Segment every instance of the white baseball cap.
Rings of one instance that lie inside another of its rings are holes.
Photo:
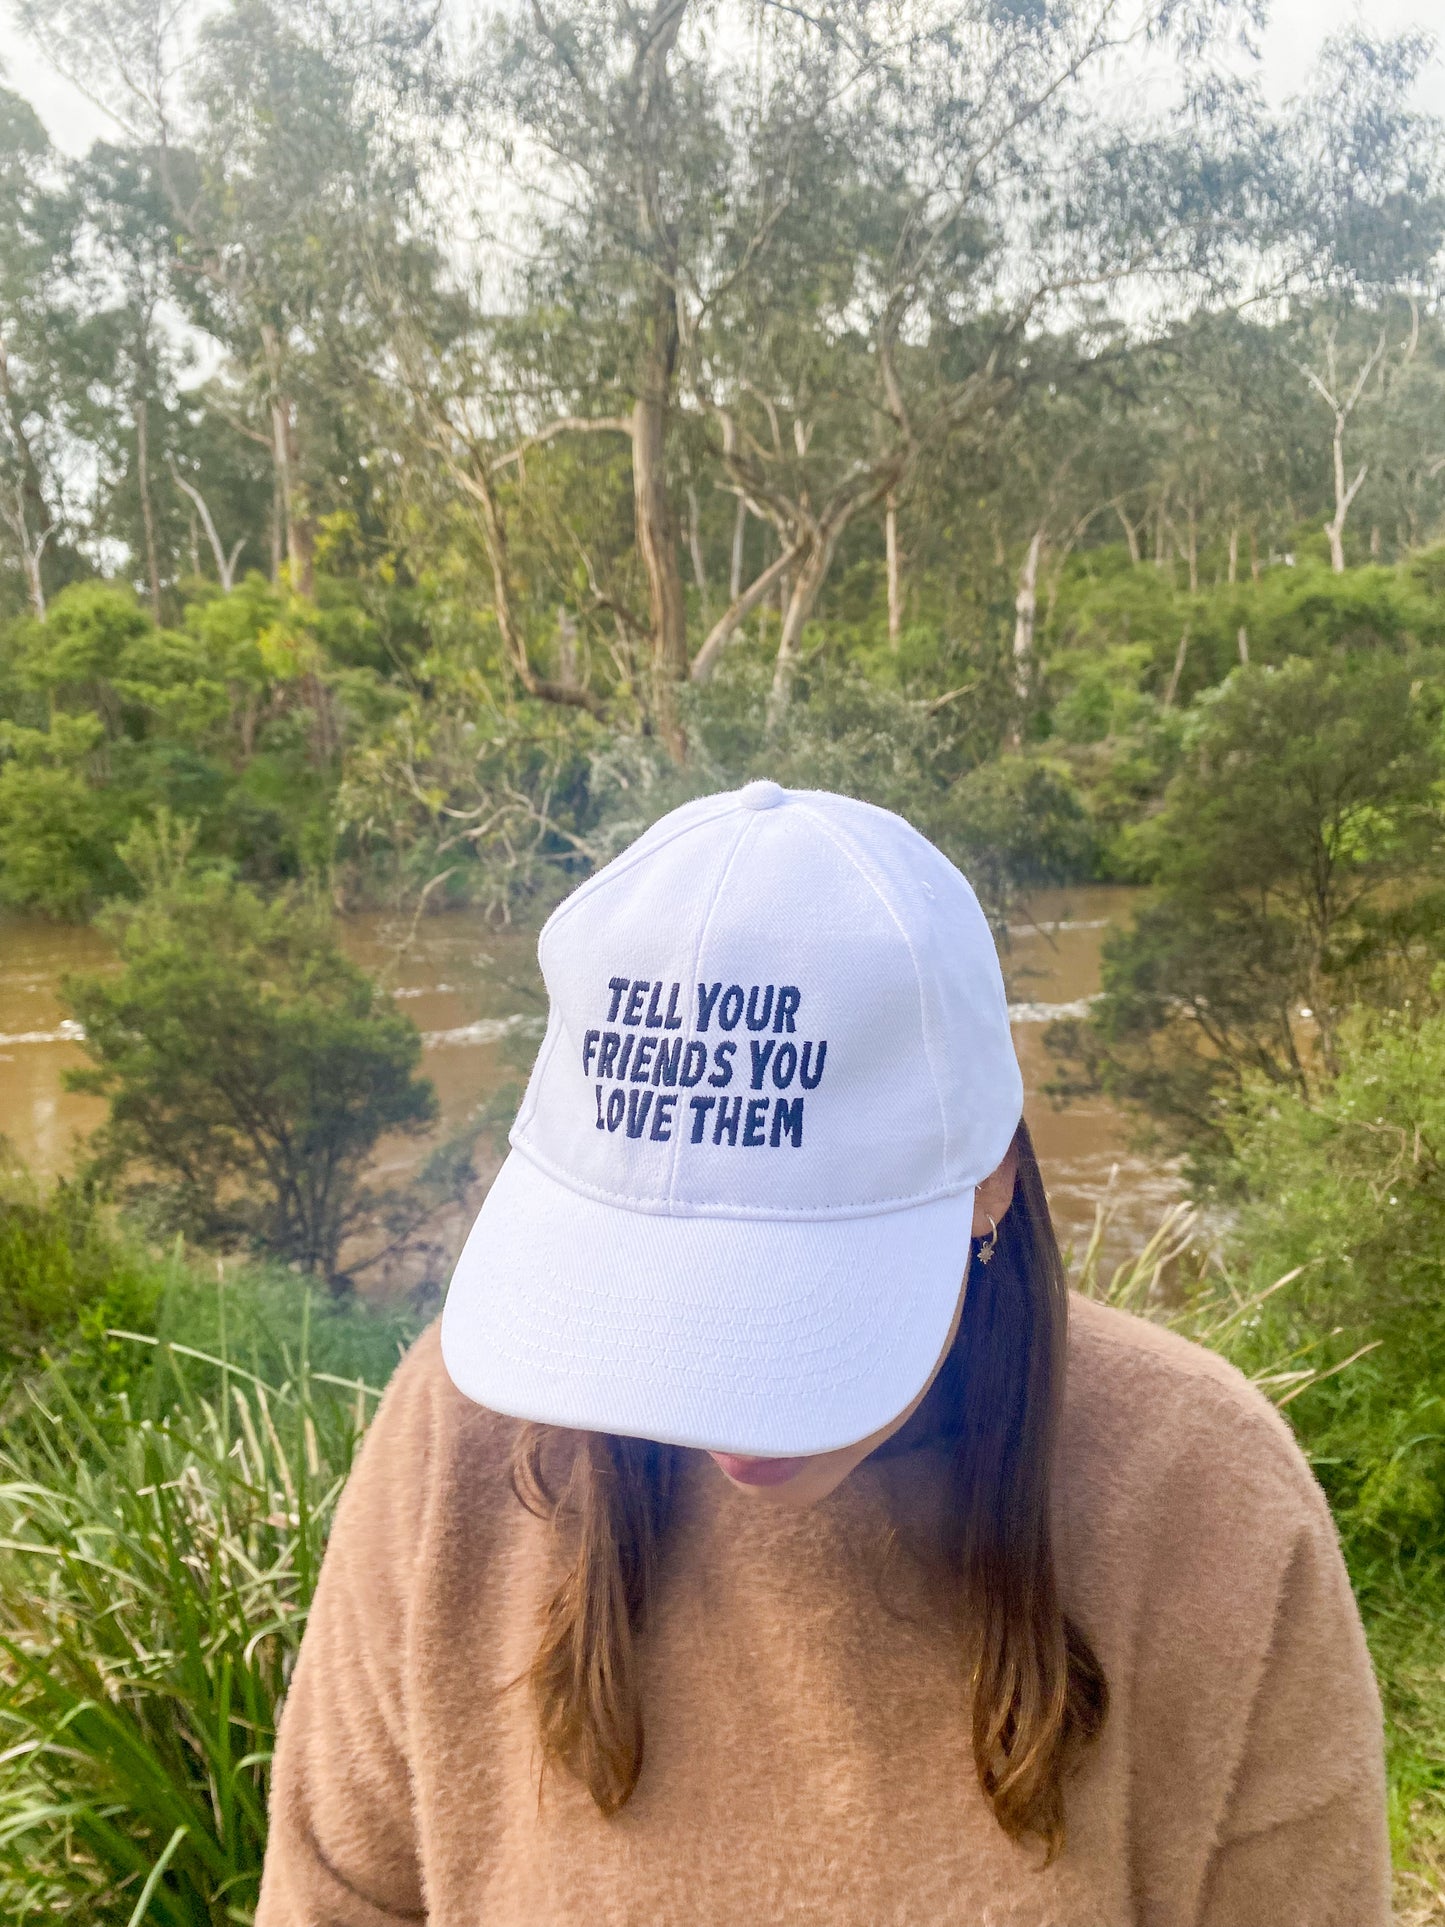
[[[440,1330],[444,1362],[458,1389],[478,1403],[520,1418],[756,1457],[808,1455],[858,1442],[898,1417],[926,1384],[950,1335],[967,1267],[975,1186],[1002,1161],[1021,1115],[1022,1089],[994,941],[968,881],[928,840],[895,814],[850,798],[758,782],[675,809],[563,902],[543,926],[538,950],[550,1001],[549,1022],[510,1141],[512,1148],[479,1212],[451,1281]]]

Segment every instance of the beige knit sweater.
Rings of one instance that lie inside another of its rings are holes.
[[[564,1927],[1269,1927],[1380,1927],[1389,1917],[1379,1702],[1326,1504],[1282,1420],[1229,1366],[1139,1320],[1075,1300],[1057,1493],[1057,1546],[1065,1601],[1107,1669],[1111,1715],[1068,1789],[1068,1846],[1051,1867],[1002,1835],[975,1783],[958,1651],[910,1560],[879,1563],[884,1532],[927,1452],[865,1464],[824,1504],[801,1514],[771,1509],[732,1489],[701,1454],[690,1459],[646,1655],[646,1761],[633,1801],[611,1821],[564,1775],[539,1780],[531,1703],[512,1682],[531,1658],[539,1601],[556,1571],[550,1528],[523,1511],[507,1488],[510,1424],[463,1400],[445,1376],[434,1328],[417,1343],[388,1391],[343,1499],[281,1725],[259,1927]]]

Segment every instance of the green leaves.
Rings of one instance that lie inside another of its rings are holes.
[[[226,1358],[162,1346],[158,1360],[170,1381],[168,1408],[158,1422],[137,1417],[124,1397],[97,1409],[60,1370],[32,1386],[0,1440],[0,1907],[9,1921],[71,1919],[98,1927],[211,1927],[252,1918],[259,1882],[276,1714],[302,1630],[334,1506],[376,1394],[309,1369],[304,1314],[298,1355],[284,1380],[270,1385]]]
[[[113,907],[106,922],[122,956],[119,976],[72,981],[68,991],[96,1068],[75,1074],[74,1086],[108,1098],[112,1109],[99,1138],[98,1164],[166,1226],[206,1240],[247,1244],[338,1282],[340,1246],[380,1205],[361,1180],[368,1158],[383,1132],[420,1130],[436,1116],[436,1094],[415,1074],[421,1047],[415,1027],[339,950],[327,908],[290,893],[269,903],[221,872],[189,873],[158,879],[137,904]]]
[[[1435,885],[1445,832],[1440,806],[1439,675],[1432,661],[1377,656],[1288,661],[1280,669],[1241,669],[1200,701],[1190,721],[1181,764],[1158,816],[1135,835],[1132,849],[1158,893],[1129,930],[1105,946],[1104,994],[1087,1026],[1075,1026],[1057,1039],[1095,1083],[1144,1108],[1175,1138],[1202,1152],[1223,1148],[1221,1107],[1253,1075],[1308,1095],[1335,1073],[1337,1031],[1345,1011],[1362,996],[1390,1004],[1421,993],[1445,923],[1445,906]]]

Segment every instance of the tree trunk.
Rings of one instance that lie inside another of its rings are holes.
[[[699,595],[701,615],[704,626],[709,622],[709,592],[700,532],[700,509],[696,488],[689,482],[687,489],[689,512],[688,541],[695,582]]]
[[[731,548],[729,579],[729,603],[736,602],[741,592],[745,537],[748,512],[746,503],[740,495],[737,501]]]
[[[1257,533],[1252,525],[1249,532],[1249,541],[1251,580],[1257,583],[1260,579],[1262,571],[1258,548]]]
[[[1235,586],[1238,579],[1239,535],[1237,525],[1231,525],[1229,534],[1227,579],[1228,585]]]
[[[671,283],[656,277],[637,396],[632,413],[632,455],[637,541],[648,583],[651,627],[654,719],[660,737],[675,762],[684,760],[686,744],[676,707],[676,686],[687,674],[685,604],[678,558],[675,520],[665,474],[665,440],[678,345],[675,294]]]
[[[284,529],[285,553],[292,592],[308,597],[314,593],[314,529],[299,472],[299,439],[295,405],[283,387],[284,368],[279,336],[271,324],[262,324],[261,333],[270,384],[271,443],[279,519]]]
[[[148,403],[143,391],[136,396],[135,411],[137,481],[140,503],[150,605],[155,620],[159,623],[161,616],[161,595],[154,513],[150,483],[148,416]]]
[[[1345,569],[1343,534],[1348,512],[1368,473],[1368,464],[1362,464],[1351,482],[1346,486],[1344,475],[1343,440],[1348,411],[1337,411],[1332,444],[1332,460],[1335,495],[1335,513],[1324,528],[1329,540],[1332,570],[1336,573],[1343,573]]]
[[[286,556],[290,585],[294,593],[307,597],[314,594],[314,528],[310,515],[305,511],[302,489],[297,475],[299,453],[294,406],[287,397],[277,397],[272,404],[273,435],[281,479],[281,496],[285,521]]]
[[[270,575],[273,584],[279,583],[285,555],[285,515],[281,477],[275,471],[273,463],[273,483],[270,526],[271,568]]]
[[[733,599],[727,610],[708,634],[692,663],[690,673],[691,680],[700,683],[709,679],[718,657],[733,634],[755,607],[763,602],[779,578],[785,573],[799,553],[795,547],[781,552],[759,575],[746,591]]]
[[[783,620],[766,718],[766,733],[773,735],[789,703],[799,644],[829,570],[843,524],[821,532],[805,552],[794,574]]]
[[[1116,501],[1112,506],[1124,530],[1132,566],[1139,566],[1141,559],[1141,552],[1138,528],[1129,519],[1120,503]]]
[[[532,667],[525,638],[517,622],[511,589],[509,553],[506,532],[489,471],[479,459],[471,469],[448,457],[449,470],[479,508],[482,535],[492,579],[494,611],[505,654],[528,695],[601,714],[603,706],[595,695],[584,687],[539,678]]]
[[[1035,623],[1037,606],[1037,581],[1039,564],[1045,530],[1040,526],[1033,534],[1020,569],[1015,602],[1016,619],[1013,644],[1014,689],[1020,704],[1027,702],[1031,690]]]
[[[885,536],[887,583],[887,608],[888,640],[893,651],[898,650],[901,633],[901,595],[897,524],[897,505],[895,492],[890,491],[886,498],[885,513]]]
[[[1248,635],[1247,626],[1240,624],[1237,634],[1237,648],[1241,664],[1247,666],[1250,660]]]
[[[33,536],[29,524],[23,484],[18,483],[13,486],[13,505],[5,504],[4,519],[14,536],[21,555],[28,593],[34,614],[40,621],[45,619],[47,607],[41,561],[45,538]]]
[[[199,558],[196,552],[195,521],[198,513],[214,558],[219,582],[223,592],[230,593],[234,585],[235,567],[244,545],[244,538],[238,539],[228,557],[222,544],[211,512],[200,490],[184,479],[171,462],[173,479],[192,505],[191,539],[193,573],[200,575]]]
[[[1189,628],[1187,624],[1182,631],[1170,676],[1162,701],[1162,707],[1167,708],[1172,706],[1176,698],[1186,661],[1190,636]]]
[[[1187,515],[1187,535],[1186,558],[1187,562],[1189,590],[1192,595],[1197,595],[1199,590],[1197,521],[1195,507],[1191,501]]]
[[[37,617],[43,619],[47,610],[42,561],[44,550],[55,525],[46,504],[40,471],[24,428],[23,411],[14,392],[4,340],[0,336],[0,400],[4,406],[12,440],[19,451],[21,474],[8,491],[8,498],[0,510],[20,549],[30,600]]]

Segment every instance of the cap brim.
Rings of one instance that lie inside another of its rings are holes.
[[[934,1370],[952,1331],[968,1262],[973,1190],[872,1216],[818,1219],[660,1215],[618,1207],[573,1191],[513,1149],[485,1200],[451,1280],[442,1320],[442,1355],[455,1386],[477,1403],[516,1418],[750,1456],[802,1456],[852,1445],[887,1425],[912,1403]]]

